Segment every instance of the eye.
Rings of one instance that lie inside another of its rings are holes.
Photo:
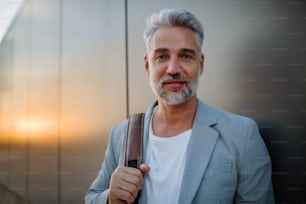
[[[191,61],[193,58],[193,56],[189,54],[181,54],[180,57],[183,61]]]
[[[164,54],[159,54],[161,55],[157,55],[155,58],[155,61],[159,62],[163,62],[167,60],[168,59],[168,55]]]

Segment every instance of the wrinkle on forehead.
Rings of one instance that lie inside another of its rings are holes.
[[[150,43],[150,45],[147,51],[148,55],[150,52],[151,54],[159,52],[170,52],[177,53],[182,52],[200,56],[202,54],[201,50],[198,46],[195,34],[193,31],[188,28],[182,27],[160,27],[155,33]]]

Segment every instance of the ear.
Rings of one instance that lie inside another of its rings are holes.
[[[203,53],[200,58],[200,75],[202,75],[204,71],[204,60],[205,58]]]
[[[148,76],[149,74],[149,64],[148,57],[147,53],[144,57],[144,61],[145,69]]]

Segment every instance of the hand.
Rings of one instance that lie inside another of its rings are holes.
[[[143,183],[143,175],[148,173],[150,169],[147,165],[141,164],[139,169],[128,167],[120,166],[116,168],[111,177],[110,183],[109,198],[109,203],[112,204],[120,204],[133,203],[137,196],[139,191],[142,187]]]

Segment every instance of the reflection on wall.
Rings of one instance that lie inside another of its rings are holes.
[[[103,158],[109,131],[115,123],[125,118],[127,112],[132,113],[144,111],[155,99],[150,87],[144,70],[143,59],[145,48],[142,39],[142,34],[145,17],[153,11],[166,7],[178,7],[191,10],[204,23],[205,37],[203,50],[205,55],[205,69],[200,86],[199,97],[208,103],[233,112],[249,116],[256,120],[268,145],[273,164],[273,179],[277,203],[304,203],[306,165],[305,167],[306,104],[305,33],[305,3],[301,1],[237,1],[226,0],[216,1],[195,1],[175,0],[165,1],[121,0],[117,1],[103,0],[29,0],[0,45],[0,182],[21,195],[26,197],[35,204],[46,203],[82,203],[83,195],[97,173]],[[127,21],[127,34],[125,28],[125,20]],[[125,18],[125,5],[128,12]],[[129,85],[126,89],[126,79]]]
[[[126,118],[124,31],[124,2],[110,3],[106,1],[85,1],[80,0],[66,1],[54,0],[48,1],[34,0],[27,2],[5,38],[0,47],[0,168],[0,182],[21,195],[25,196],[34,203],[82,203],[82,198],[91,181],[96,175],[103,157],[109,131],[114,122]]]

